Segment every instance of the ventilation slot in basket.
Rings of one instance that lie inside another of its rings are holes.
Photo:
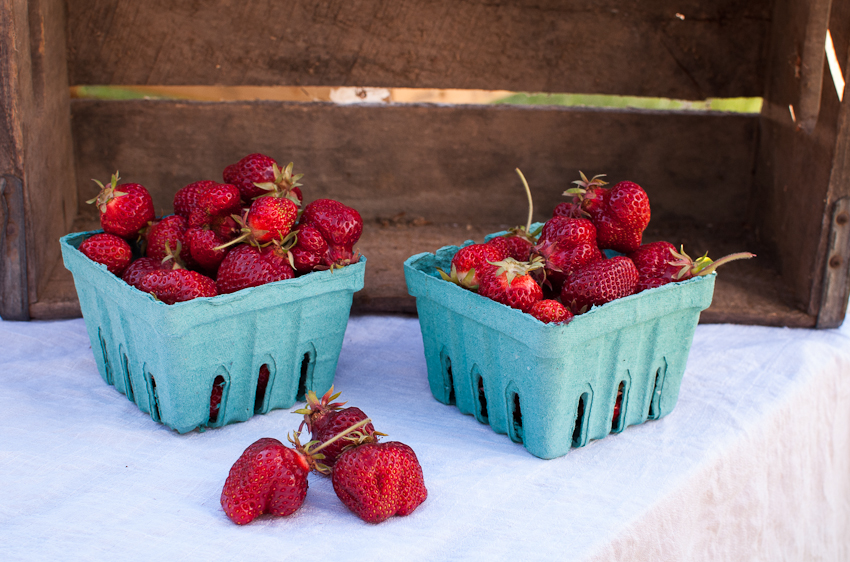
[[[159,405],[155,379],[149,372],[148,374],[149,386],[150,412],[152,419],[157,422],[161,422],[161,415]]]
[[[209,421],[210,425],[215,424],[218,420],[222,405],[224,390],[226,383],[225,378],[221,375],[217,375],[214,380],[210,396]]]
[[[624,402],[626,387],[625,381],[621,381],[619,385],[615,401],[614,412],[612,417],[611,432],[617,432],[622,431],[623,427],[622,420],[624,420]]]
[[[270,379],[270,371],[267,364],[263,364],[259,370],[256,391],[255,395],[254,412],[256,415],[262,413],[269,381]],[[299,380],[299,392],[306,392],[306,390],[302,390],[302,385],[306,386],[304,382],[306,378],[304,364],[302,361],[301,376]]]
[[[444,386],[446,393],[446,404],[453,405],[456,403],[456,398],[453,377],[451,358],[443,350],[440,355],[443,375]]]
[[[584,427],[586,404],[588,393],[583,393],[579,399],[576,414],[576,418],[572,440],[572,447],[578,447],[582,446]]]
[[[122,362],[126,397],[132,402],[135,402],[135,395],[134,390],[132,384],[132,378],[130,374],[129,363],[129,359],[125,353],[123,356],[123,364]]]
[[[660,400],[663,386],[664,372],[660,367],[656,372],[653,390],[651,397],[648,415],[648,419],[658,419],[660,412]]]
[[[114,379],[106,348],[106,343],[104,337],[103,337],[101,328],[98,328],[98,336],[101,348],[104,366],[104,370],[106,382],[110,385],[114,385]]]
[[[307,351],[303,354],[300,369],[296,399],[298,401],[304,401],[308,390],[310,380],[316,359],[316,352],[311,343],[311,349]]]
[[[510,394],[509,402],[510,412],[509,419],[511,423],[511,436],[514,441],[519,443],[523,443],[523,424],[521,407],[519,394],[515,392]]]
[[[479,375],[476,377],[477,381],[477,396],[479,407],[479,413],[481,421],[488,422],[488,405],[483,381],[483,377]]]

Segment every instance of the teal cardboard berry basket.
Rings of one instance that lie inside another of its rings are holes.
[[[532,454],[545,460],[561,456],[593,439],[599,439],[630,426],[668,415],[675,406],[699,314],[711,304],[716,274],[662,286],[595,307],[565,325],[545,324],[530,316],[441,279],[436,268],[447,271],[458,246],[446,246],[434,253],[420,253],[407,259],[404,264],[408,292],[415,297],[424,345],[429,383],[433,396],[442,403],[456,405],[458,409],[522,445]]]
[[[238,422],[277,408],[289,408],[309,390],[322,394],[332,386],[354,293],[363,287],[366,259],[336,271],[324,271],[227,294],[167,305],[132,287],[77,250],[82,241],[99,231],[66,234],[60,241],[64,264],[72,273],[97,366],[103,380],[124,394],[153,419],[181,433]],[[212,412],[210,406],[214,385],[222,389],[218,412]],[[264,365],[269,372],[268,383],[258,388],[259,372]]]

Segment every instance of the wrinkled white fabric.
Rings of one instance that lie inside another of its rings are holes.
[[[539,560],[646,561],[850,560],[850,328],[824,331],[704,324],[697,329],[676,409],[666,418],[639,425],[553,460],[541,460],[474,419],[436,401],[429,391],[418,320],[393,316],[363,316],[350,319],[334,383],[342,398],[371,415],[377,429],[413,447],[422,465],[430,497],[412,515],[373,525],[363,523],[339,502],[328,479],[314,474],[303,509],[288,518],[263,517],[244,527],[235,526],[224,514],[218,501],[231,463],[256,439],[269,436],[284,440],[298,425],[301,417],[282,409],[224,428],[180,435],[154,422],[99,376],[82,320],[19,323],[0,320],[0,560],[295,560],[315,557],[354,560]]]

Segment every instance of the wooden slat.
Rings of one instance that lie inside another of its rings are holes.
[[[220,179],[223,168],[251,152],[263,152],[285,163],[293,160],[296,172],[302,172],[306,200],[329,196],[357,208],[367,220],[393,217],[399,213],[434,224],[479,223],[510,226],[525,221],[527,202],[515,170],[519,166],[531,183],[539,220],[549,214],[581,170],[589,174],[606,173],[612,182],[628,179],[641,183],[650,195],[655,221],[696,220],[701,224],[742,223],[746,211],[740,201],[749,187],[758,118],[743,115],[495,106],[346,106],[276,102],[240,103],[188,103],[153,101],[108,102],[75,100],[72,104],[80,202],[95,196],[97,188],[90,178],[105,180],[117,169],[125,180],[142,183],[152,192],[158,214],[171,213],[173,195],[180,187],[200,179]]]
[[[693,99],[762,95],[765,76],[764,56],[771,26],[771,0],[703,2],[692,0],[658,0],[635,2],[596,0],[483,2],[472,0],[445,0],[418,2],[411,0],[341,0],[277,2],[244,2],[240,0],[180,1],[77,0],[68,4],[68,46],[71,84],[202,85],[288,85],[406,87],[621,94]]]
[[[5,195],[15,197],[15,204],[23,210],[27,220],[12,223],[16,230],[13,234],[21,242],[14,256],[7,252],[2,258],[6,260],[5,268],[26,268],[16,278],[21,280],[17,286],[5,284],[2,289],[6,302],[23,302],[23,310],[13,315],[26,318],[26,300],[37,300],[39,291],[47,285],[50,271],[59,256],[58,237],[67,232],[77,211],[73,166],[66,56],[64,4],[61,0],[2,1],[0,5],[0,91],[0,150],[0,172],[6,177],[7,185],[19,186]]]

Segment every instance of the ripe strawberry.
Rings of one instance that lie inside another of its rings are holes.
[[[195,263],[191,256],[186,239],[186,220],[178,215],[170,215],[155,222],[146,230],[145,235],[146,244],[145,255],[154,259],[163,260],[168,254],[167,247],[174,248],[181,248],[179,255],[181,260],[189,267],[193,267]]]
[[[556,300],[550,299],[544,299],[538,301],[533,304],[529,311],[530,314],[539,320],[544,323],[568,323],[573,317],[573,313]]]
[[[561,239],[566,239],[570,245],[575,245],[583,242],[596,244],[597,233],[596,228],[591,220],[584,218],[575,218],[563,216],[558,216],[550,219],[543,224],[537,245],[550,241],[555,241]]]
[[[153,271],[162,269],[167,270],[172,269],[173,264],[173,260],[165,260],[149,257],[141,257],[131,262],[121,277],[125,282],[139,290],[139,284],[144,276]]]
[[[414,452],[410,447],[402,443],[393,441],[382,443],[365,443],[346,450],[338,458],[334,467],[332,477],[333,488],[343,504],[363,520],[369,523],[379,523],[394,515],[406,516],[413,512],[427,497],[422,469]]]
[[[298,210],[295,204],[287,198],[271,196],[264,196],[255,199],[248,210],[240,221],[242,225],[241,235],[227,242],[224,246],[233,245],[244,241],[255,246],[261,246],[274,240],[281,241],[289,234],[297,218]]]
[[[601,305],[610,301],[633,294],[638,283],[638,273],[633,262],[625,256],[619,256],[608,259],[604,259],[593,262],[578,269],[565,281],[561,293],[561,302],[570,307],[574,314],[580,313],[583,309]]]
[[[627,256],[634,262],[638,272],[639,278],[636,292],[663,285],[670,282],[686,280],[693,277],[706,275],[716,270],[719,266],[734,260],[753,258],[755,254],[743,252],[728,255],[716,261],[712,260],[705,255],[693,261],[684,251],[678,252],[671,243],[664,241],[659,241],[643,245]]]
[[[543,298],[543,290],[529,272],[543,267],[542,260],[535,260],[531,262],[519,262],[509,257],[501,261],[493,263],[496,269],[482,273],[478,290],[481,295],[511,307],[528,312],[535,303]]]
[[[271,191],[278,191],[282,196],[290,198],[299,208],[303,199],[298,182],[302,175],[292,175],[292,162],[282,170],[273,158],[259,153],[254,153],[246,156],[237,162],[226,167],[223,172],[223,178],[226,183],[236,186],[240,192],[242,200],[247,203],[257,197],[267,194]]]
[[[333,394],[333,386],[319,399],[311,389],[306,396],[307,408],[299,409],[293,413],[304,414],[304,420],[300,426],[306,426],[310,431],[314,441],[325,442],[334,436],[363,420],[367,419],[366,413],[356,407],[341,408],[346,403],[330,402],[339,397],[339,393]],[[337,458],[344,448],[351,445],[350,441],[340,440],[323,449],[322,463],[330,467],[334,466]],[[381,434],[376,432],[372,424],[368,423],[359,430],[363,434],[374,437]]]
[[[119,277],[123,274],[126,268],[130,265],[132,258],[132,251],[130,245],[121,237],[108,233],[98,233],[84,240],[79,247],[79,251],[93,261],[105,265],[108,271]]]
[[[174,266],[178,269],[162,270],[156,270],[148,273],[139,281],[138,288],[144,292],[151,293],[164,303],[169,305],[194,299],[200,297],[211,297],[217,295],[215,281],[199,272]]]
[[[301,224],[295,231],[296,237],[296,243],[290,250],[292,258],[292,264],[294,268],[300,275],[312,271],[322,264],[329,248],[327,243],[318,229],[310,225]]]
[[[332,199],[317,199],[306,206],[300,219],[301,224],[314,226],[330,246],[336,246],[350,250],[358,241],[362,233],[363,223],[360,214],[354,209]]]
[[[638,184],[628,181],[623,181],[615,185],[607,195],[604,208],[594,220],[597,230],[597,241],[601,249],[611,249],[625,254],[637,250],[642,242],[642,235],[650,220],[650,208],[648,196]]]
[[[202,228],[195,228],[191,227],[186,229],[185,236],[185,242],[191,257],[191,261],[197,264],[198,268],[206,272],[213,274],[217,273],[218,268],[230,249],[229,247],[221,247],[229,241],[219,236],[215,231]]]
[[[268,283],[292,278],[294,273],[285,256],[281,256],[275,253],[275,247],[271,246],[267,247],[262,250],[248,244],[239,244],[230,251],[221,263],[218,270],[216,282],[217,289],[220,294],[231,293],[249,287],[258,286]]]
[[[191,183],[178,190],[175,194],[173,201],[174,212],[179,215],[188,220],[191,210],[196,207],[199,196],[210,187],[216,185],[216,182],[209,180],[204,180]]]
[[[141,229],[156,217],[152,199],[146,188],[139,184],[134,183],[118,184],[119,178],[117,171],[112,177],[110,183],[105,186],[100,181],[94,180],[101,190],[97,197],[86,202],[95,203],[99,211],[101,227],[106,232],[128,239],[136,237]]]
[[[573,182],[576,186],[565,191],[563,195],[572,197],[571,201],[558,204],[554,209],[553,217],[562,216],[574,218],[589,217],[594,221],[607,203],[609,188],[602,187],[608,183],[600,179],[606,175],[602,174],[597,175],[590,179],[580,170],[581,179]]]
[[[249,523],[259,515],[267,513],[278,516],[287,516],[299,509],[305,500],[308,487],[307,477],[314,465],[311,457],[299,447],[291,448],[284,446],[279,440],[272,438],[262,438],[250,445],[237,460],[230,470],[222,490],[220,501],[225,514],[235,523],[241,525]]]
[[[478,290],[483,275],[488,272],[497,269],[492,263],[502,261],[508,257],[505,249],[489,243],[487,244],[473,244],[460,248],[452,258],[450,273],[448,274],[438,268],[438,272],[444,280],[452,282],[471,290]]]
[[[187,218],[187,227],[206,227],[215,230],[233,214],[239,214],[241,207],[241,198],[239,190],[234,185],[213,183],[207,185],[197,195],[193,205],[189,210],[189,214]]]

